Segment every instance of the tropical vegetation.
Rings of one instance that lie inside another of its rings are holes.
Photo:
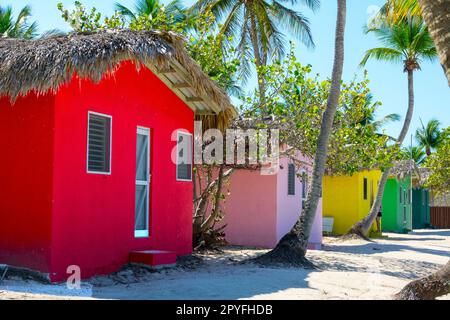
[[[241,75],[244,80],[249,77],[251,69],[251,62],[253,58],[258,76],[258,83],[261,103],[263,103],[265,94],[265,82],[259,68],[268,64],[272,57],[282,58],[285,53],[285,33],[281,30],[285,30],[308,47],[314,47],[309,21],[304,15],[284,5],[282,1],[273,0],[269,1],[217,0],[198,0],[191,9],[195,12],[211,11],[217,17],[217,21],[221,23],[218,32],[226,37],[231,43],[236,45],[241,63]],[[320,5],[319,0],[292,0],[291,4],[301,3],[314,11],[318,9]]]
[[[417,129],[416,134],[416,139],[420,147],[425,150],[427,156],[430,156],[433,150],[434,150],[442,143],[443,135],[440,129],[440,121],[436,119],[433,119],[428,122],[426,126],[422,123],[422,127]]]
[[[371,49],[366,52],[361,62],[361,66],[365,66],[369,59],[398,63],[403,66],[403,72],[407,73],[408,83],[408,107],[406,112],[402,129],[396,141],[397,145],[401,146],[403,143],[409,130],[414,111],[414,72],[420,70],[422,60],[428,60],[433,61],[437,55],[435,46],[433,41],[424,22],[418,17],[408,17],[408,18],[395,21],[383,20],[380,25],[369,28],[366,32],[374,34],[382,44],[382,46]],[[378,185],[378,189],[376,198],[368,215],[363,219],[355,224],[348,234],[356,234],[365,237],[374,221],[380,209],[385,186],[391,170],[388,167],[383,173]]]
[[[450,34],[450,16],[448,13],[448,9],[450,6],[450,0],[388,0],[382,11],[381,9],[382,14],[387,15],[391,20],[396,21],[402,20],[412,16],[415,17],[420,17],[426,22],[436,46],[439,56],[450,87],[450,43],[448,40],[448,34]]]
[[[12,7],[8,6],[3,8],[0,4],[0,37],[9,38],[14,38],[31,39],[37,36],[37,22],[29,22],[31,15],[31,6],[26,6],[21,9],[17,17],[14,17]]]
[[[399,159],[412,159],[430,172],[426,186],[440,192],[450,192],[450,165],[448,157],[450,150],[450,127],[441,131],[439,120],[431,120],[416,131],[417,146],[401,149],[409,130],[414,111],[414,74],[420,70],[424,60],[434,61],[439,54],[450,84],[450,49],[448,39],[450,25],[449,16],[443,13],[450,4],[450,0],[387,0],[375,22],[366,29],[366,33],[375,35],[381,45],[367,51],[360,64],[362,68],[371,60],[396,63],[402,66],[408,81],[408,103],[402,128],[397,138],[392,138],[383,133],[383,126],[390,121],[399,121],[400,116],[394,113],[377,120],[375,115],[380,103],[373,100],[366,72],[362,80],[342,81],[344,58],[344,43],[347,0],[338,0],[333,68],[330,79],[322,81],[316,76],[311,75],[311,66],[300,64],[294,55],[293,46],[287,51],[285,29],[288,34],[308,47],[313,49],[314,43],[309,21],[303,14],[292,9],[291,5],[302,4],[313,12],[319,9],[320,0],[292,0],[288,6],[285,1],[199,0],[190,8],[185,8],[180,0],[174,0],[165,5],[156,0],[137,0],[133,9],[117,2],[112,17],[105,17],[95,8],[88,9],[77,0],[73,10],[68,10],[61,4],[57,4],[62,16],[75,32],[90,32],[119,29],[173,31],[186,38],[186,48],[190,55],[216,83],[232,95],[240,98],[242,118],[252,119],[256,125],[280,129],[281,141],[292,148],[284,151],[288,157],[291,150],[297,150],[314,159],[313,174],[304,210],[292,228],[279,242],[275,249],[253,260],[264,265],[285,264],[306,267],[313,267],[306,257],[308,242],[322,188],[323,174],[352,174],[362,169],[376,167],[383,170],[376,199],[367,217],[355,224],[350,233],[365,237],[379,210],[386,182],[395,161]],[[194,245],[198,248],[209,243],[223,243],[223,226],[216,228],[216,224],[223,218],[221,203],[225,197],[225,186],[234,169],[227,169],[222,165],[217,167],[209,166],[197,166],[194,171],[198,179],[194,189]],[[397,295],[398,299],[432,298],[448,292],[450,262],[443,269],[427,278],[414,281]],[[37,24],[28,22],[32,10],[26,5],[14,19],[11,7],[0,7],[0,36],[29,39],[37,36]],[[250,94],[244,94],[238,83],[251,75],[254,66],[257,76],[257,89]],[[211,202],[212,206],[210,213],[206,208]]]

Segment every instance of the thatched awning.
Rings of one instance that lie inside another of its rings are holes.
[[[9,96],[13,102],[18,96],[23,96],[32,91],[42,94],[51,91],[56,92],[60,86],[70,81],[75,74],[81,78],[89,78],[96,82],[100,81],[106,73],[113,72],[120,62],[129,60],[135,62],[137,66],[144,65],[150,69],[186,103],[193,109],[197,116],[203,116],[225,118],[232,118],[236,115],[236,111],[232,105],[226,93],[220,88],[205,74],[197,63],[189,56],[184,48],[184,41],[180,36],[169,32],[119,30],[115,31],[104,31],[87,34],[71,34],[63,36],[34,40],[24,40],[0,38],[0,96]],[[220,119],[218,122],[225,121],[228,119]]]

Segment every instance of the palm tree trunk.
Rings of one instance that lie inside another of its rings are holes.
[[[323,177],[327,158],[329,139],[332,131],[332,127],[339,101],[344,60],[344,41],[346,17],[346,0],[337,0],[338,6],[335,39],[335,53],[332,77],[332,81],[326,109],[323,115],[314,164],[311,188],[308,194],[304,212],[300,216],[293,228],[280,240],[275,249],[266,254],[255,259],[256,263],[269,264],[288,263],[293,265],[312,266],[305,258],[309,239],[317,208],[321,193]]]
[[[401,290],[395,297],[396,299],[401,300],[433,300],[439,297],[450,293],[450,260],[445,266],[435,273],[427,277],[414,281],[410,283]]]
[[[366,237],[377,216],[377,215],[382,204],[382,200],[386,183],[390,173],[390,169],[386,169],[383,173],[378,185],[378,189],[376,199],[372,206],[370,211],[368,215],[360,221],[355,224],[348,233],[348,235],[358,235],[362,237]],[[409,130],[414,110],[414,70],[408,70],[408,109],[405,118],[403,126],[400,134],[396,142],[398,145],[402,145],[405,138]]]
[[[450,86],[450,0],[418,0],[421,6],[423,18],[428,26],[431,35],[434,40],[439,56]]]
[[[258,37],[256,23],[254,15],[250,14],[251,27],[250,34],[255,60],[257,71],[257,76],[259,92],[260,101],[260,105],[264,107],[265,101],[265,80],[263,75],[260,70],[263,65],[263,61],[260,50],[258,42]]]

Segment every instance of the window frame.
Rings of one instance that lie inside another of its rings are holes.
[[[302,188],[301,193],[302,191],[302,200],[306,200],[307,199],[308,189],[307,179],[308,177],[307,172],[304,170],[301,171],[302,183]]]
[[[368,178],[364,177],[363,178],[363,200],[368,200]]]
[[[305,209],[305,205],[307,200],[308,194],[308,186],[307,182],[308,178],[308,173],[304,170],[301,171],[302,182],[301,193],[302,209]],[[303,192],[304,191],[306,192]]]
[[[146,127],[137,126],[136,133],[136,140],[138,134],[147,136],[148,142],[147,141],[148,149],[148,159],[147,164],[148,184],[137,184],[138,179],[135,176],[135,188],[137,185],[141,185],[147,186],[147,192],[146,203],[147,207],[146,228],[145,230],[138,230],[134,229],[134,239],[150,238],[151,234],[152,234],[151,229],[151,222],[150,224],[151,216],[151,184],[152,180],[151,167],[151,129]],[[134,222],[136,223],[136,218]]]
[[[296,196],[296,168],[294,163],[288,163],[287,181],[287,196],[293,197]],[[293,167],[293,180],[294,178],[293,185],[293,191],[292,195],[289,191],[291,190],[289,188],[290,184],[290,168]]]
[[[89,174],[107,175],[111,175],[112,173],[112,139],[113,119],[112,115],[105,114],[92,111],[88,111],[87,133],[86,154],[86,172]],[[108,172],[104,171],[95,171],[89,170],[89,142],[90,116],[92,115],[93,115],[110,119],[110,129],[109,150],[109,170]]]
[[[399,202],[400,204],[404,204],[404,191],[402,187],[400,185],[399,190]]]
[[[178,132],[177,130],[177,138],[176,145],[177,143],[176,150],[176,161],[175,165],[176,169],[176,181],[183,182],[192,182],[193,180],[193,164],[192,162],[191,165],[191,172],[190,179],[185,179],[179,178],[178,174],[179,172],[178,168],[179,166],[178,162],[179,156],[179,139],[180,135],[182,135],[189,136],[191,140],[191,158],[193,163],[193,154],[192,155],[193,147],[193,134],[188,132],[179,130]]]

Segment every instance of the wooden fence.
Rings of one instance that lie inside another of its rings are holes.
[[[430,222],[433,227],[442,229],[446,229],[450,228],[450,207],[430,207]]]

